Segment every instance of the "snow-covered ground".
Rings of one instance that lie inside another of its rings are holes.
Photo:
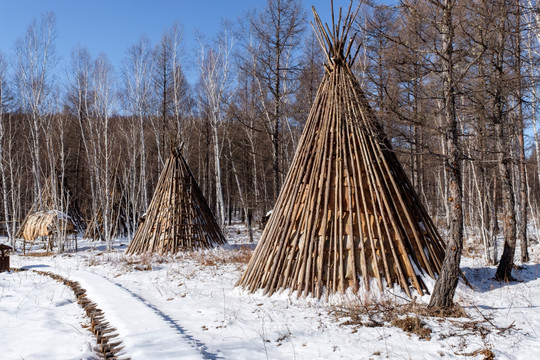
[[[76,302],[72,291],[51,278],[41,276],[29,271],[22,272],[0,273],[0,359],[92,359],[96,357],[92,350],[96,344],[95,337],[83,326],[88,326],[88,322],[83,311]]]
[[[87,296],[104,311],[107,321],[115,328],[124,347],[121,356],[133,359],[432,359],[491,359],[540,359],[540,248],[533,248],[532,255],[533,260],[514,273],[519,282],[502,284],[492,280],[496,268],[485,266],[480,258],[463,258],[462,267],[475,289],[460,284],[456,297],[470,318],[439,318],[412,311],[415,307],[393,290],[376,296],[364,296],[325,300],[301,298],[285,293],[277,294],[269,298],[259,293],[250,294],[235,287],[253,248],[240,224],[227,228],[229,245],[215,250],[169,256],[124,257],[125,241],[117,240],[114,252],[105,252],[102,243],[80,242],[79,252],[53,256],[11,256],[11,267],[29,269],[21,272],[0,273],[0,359],[92,359],[98,356],[93,350],[97,342],[87,328],[88,322],[70,289],[48,277],[33,273],[33,269],[56,273],[80,283],[87,291]],[[392,319],[408,317],[420,319],[428,333],[422,338],[398,328]],[[424,295],[413,303],[424,304],[430,299]]]

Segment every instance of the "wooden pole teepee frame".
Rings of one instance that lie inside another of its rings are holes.
[[[128,254],[140,254],[148,252],[167,253],[176,253],[183,250],[191,250],[211,248],[220,244],[227,243],[193,175],[181,153],[181,149],[174,149],[164,166],[143,223],[139,227],[126,252]]]
[[[112,224],[112,230],[111,235],[112,237],[127,236],[129,230],[134,227],[131,222],[130,209],[126,208],[124,199],[122,193],[122,189],[118,177],[114,176],[112,183],[113,183],[112,189],[110,194],[111,202],[110,212]],[[103,217],[103,213],[100,208],[92,217],[88,224],[83,236],[85,238],[94,240],[104,240]]]
[[[255,252],[238,284],[252,292],[262,288],[266,294],[272,294],[280,288],[320,297],[325,293],[344,292],[347,288],[359,289],[361,280],[368,291],[371,279],[375,279],[381,289],[398,283],[409,296],[411,286],[421,294],[428,290],[421,276],[425,274],[435,278],[439,272],[444,254],[444,246],[442,240],[398,160],[371,109],[351,68],[358,50],[352,55],[354,37],[348,42],[348,34],[358,11],[352,14],[350,6],[344,19],[340,10],[337,25],[332,11],[332,29],[322,23],[314,8],[316,33],[326,56],[325,72],[284,185]]]

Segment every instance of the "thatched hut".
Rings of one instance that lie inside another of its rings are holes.
[[[48,211],[41,211],[32,213],[28,215],[24,226],[21,230],[22,236],[25,241],[33,242],[40,237],[49,240],[49,248],[51,248],[54,239],[60,236],[66,236],[75,233],[75,225],[70,217],[65,213],[55,210],[50,210]]]
[[[23,220],[18,230],[15,235],[18,238],[24,237],[23,233],[30,216],[35,214],[47,212],[49,210],[54,211],[58,211],[62,213],[66,212],[69,219],[74,226],[76,231],[80,231],[86,229],[86,224],[83,219],[82,214],[78,206],[74,200],[71,192],[67,184],[59,177],[55,177],[51,175],[46,180],[44,183],[41,204],[34,203]]]

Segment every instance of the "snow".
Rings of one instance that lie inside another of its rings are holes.
[[[81,270],[69,271],[65,273],[57,268],[58,273],[78,282],[82,288],[87,289],[86,296],[93,302],[99,304],[100,309],[106,314],[107,320],[116,327],[125,347],[125,352],[133,359],[148,359],[152,358],[167,359],[178,359],[179,355],[183,359],[202,359],[201,355],[177,328],[171,325],[171,321],[157,309],[147,305],[138,297],[122,287],[107,279],[90,271]]]
[[[96,344],[92,333],[81,326],[88,323],[84,313],[75,301],[72,291],[49,277],[42,276],[29,271],[10,273],[0,273],[0,359],[94,359],[95,355],[91,350]]]
[[[237,224],[227,229],[229,245],[218,249],[167,256],[152,256],[132,257],[123,255],[128,241],[120,239],[115,242],[115,251],[105,252],[101,242],[79,242],[79,252],[43,257],[11,255],[12,267],[29,269],[22,272],[0,273],[0,359],[86,359],[98,356],[91,350],[95,345],[93,335],[82,326],[88,322],[69,288],[51,279],[31,272],[35,269],[53,272],[80,283],[87,291],[87,296],[102,309],[108,322],[116,328],[124,347],[120,357],[135,359],[165,358],[201,359],[484,359],[483,351],[491,350],[497,359],[536,359],[540,353],[540,283],[539,246],[531,249],[532,261],[513,273],[519,282],[505,284],[492,281],[496,267],[486,266],[481,258],[462,258],[462,268],[474,288],[460,284],[455,297],[470,317],[441,319],[422,315],[422,320],[432,332],[430,340],[422,340],[417,335],[408,333],[379,318],[383,326],[361,326],[352,322],[352,313],[339,314],[336,309],[360,309],[374,303],[406,304],[405,296],[398,288],[332,297],[328,299],[297,298],[295,293],[281,292],[269,297],[259,293],[251,294],[234,286],[244,270],[254,244],[248,244],[245,228]],[[426,304],[430,296],[424,295],[413,300],[421,304]]]

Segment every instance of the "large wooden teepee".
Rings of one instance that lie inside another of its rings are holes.
[[[127,250],[127,254],[140,254],[148,252],[167,253],[175,253],[179,251],[211,248],[226,241],[197,183],[181,153],[181,149],[174,149],[164,166],[144,220],[138,229]]]
[[[410,297],[410,286],[422,294],[428,290],[421,276],[426,274],[434,278],[439,274],[444,253],[444,245],[433,223],[408,179],[371,109],[351,68],[357,53],[352,55],[353,39],[349,40],[348,35],[357,12],[352,14],[350,8],[342,24],[341,9],[337,25],[332,14],[332,29],[323,25],[314,9],[316,32],[326,55],[325,72],[284,185],[279,195],[273,212],[244,274],[237,284],[252,292],[262,288],[267,295],[284,288],[317,297],[350,289],[357,290],[363,284],[368,291],[373,280],[381,289],[398,283]]]

